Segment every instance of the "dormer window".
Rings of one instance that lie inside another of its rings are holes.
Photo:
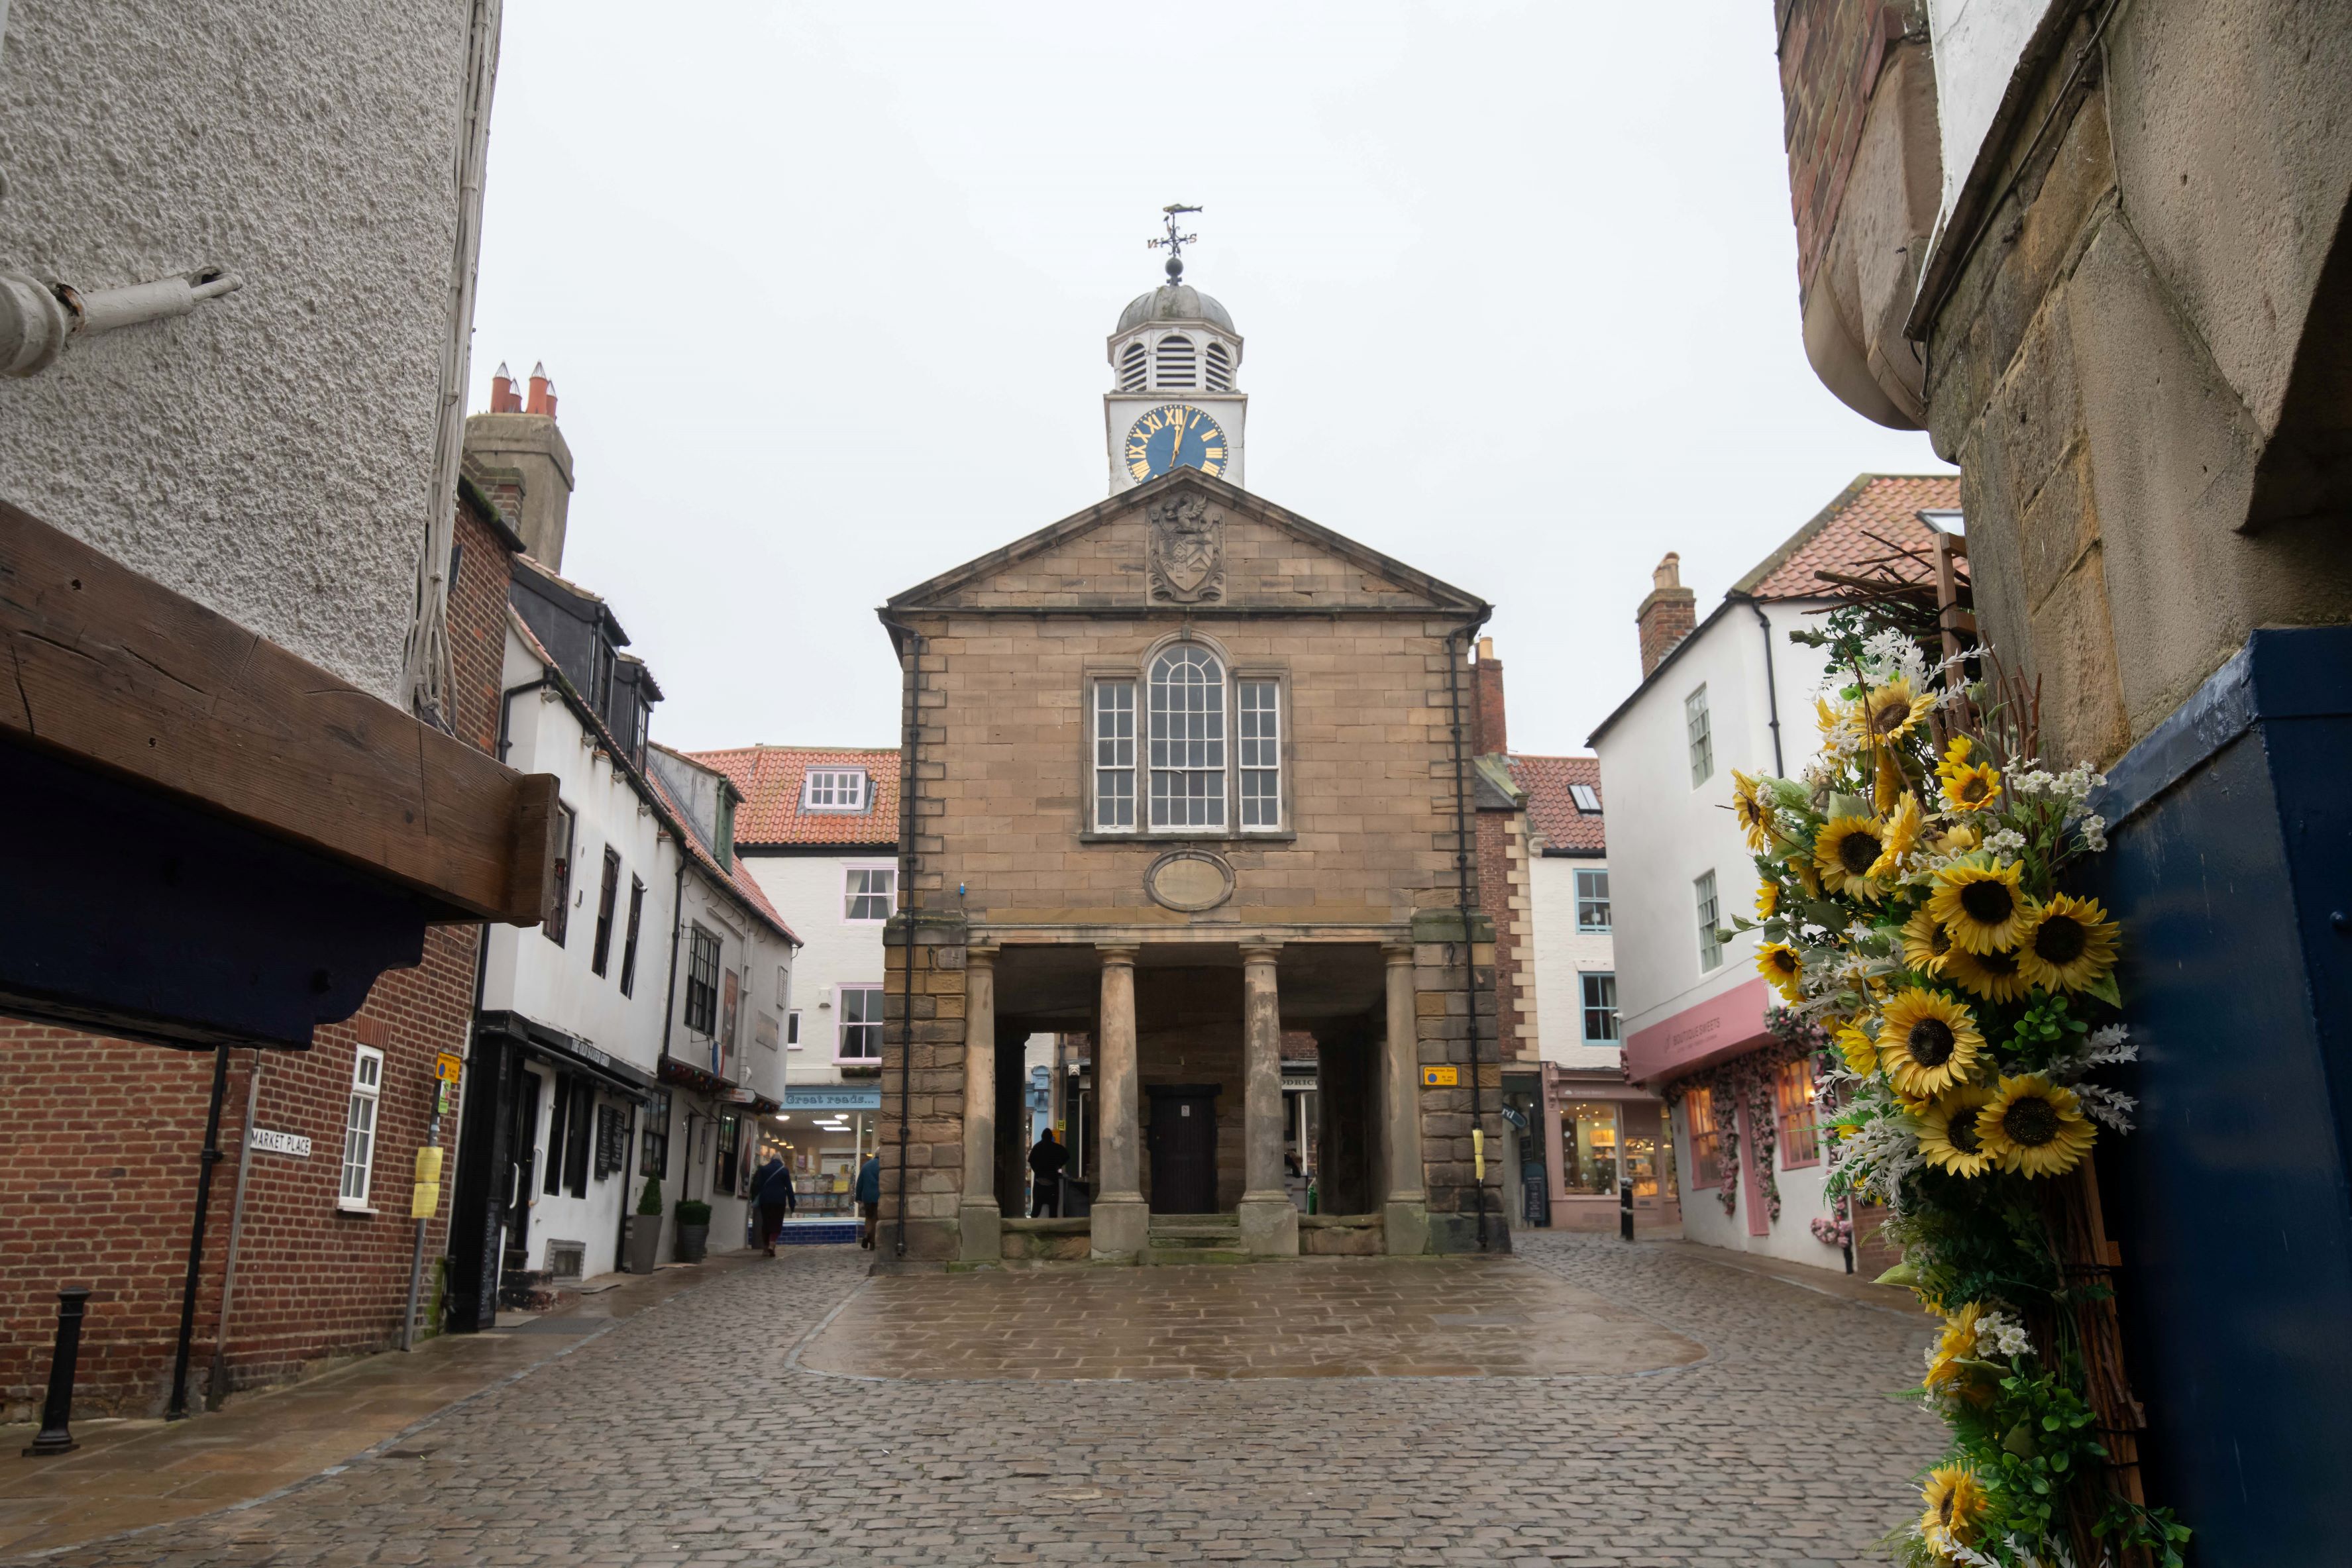
[[[806,775],[803,800],[803,809],[812,811],[856,812],[866,810],[870,802],[870,779],[864,769],[811,769]]]
[[[1206,389],[1213,392],[1231,391],[1234,383],[1231,354],[1224,343],[1212,340],[1205,350]]]
[[[1161,389],[1193,389],[1198,383],[1198,364],[1195,346],[1191,339],[1181,335],[1172,334],[1160,340],[1156,351],[1156,386]]]
[[[1126,392],[1141,392],[1147,387],[1147,351],[1140,340],[1130,343],[1121,353],[1118,374],[1119,390]]]

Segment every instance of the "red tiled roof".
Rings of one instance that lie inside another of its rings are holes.
[[[731,869],[721,869],[712,852],[694,829],[691,820],[658,774],[647,770],[646,777],[675,822],[681,827],[680,840],[698,866],[709,875],[726,882],[738,896],[759,915],[799,946],[802,941],[777,912],[750,873],[739,855],[733,859]]]
[[[744,799],[734,821],[737,844],[887,845],[896,843],[899,823],[899,753],[897,749],[808,747],[762,745],[686,754],[692,759],[726,775]],[[811,811],[802,809],[803,778],[811,768],[863,768],[871,778],[873,799],[864,812]]]
[[[1579,810],[1570,790],[1571,784],[1587,785],[1600,799],[1601,779],[1598,758],[1591,756],[1548,757],[1511,754],[1507,762],[1513,779],[1527,793],[1529,820],[1547,850],[1600,853],[1605,852],[1604,816]]]
[[[1824,570],[1849,575],[1865,575],[1867,565],[1895,554],[1891,545],[1921,551],[1930,561],[1935,531],[1918,518],[1918,512],[1959,510],[1959,476],[1863,475],[1742,580],[1730,591],[1763,599],[1819,599],[1832,596],[1840,591],[1815,574]],[[1894,563],[1904,577],[1932,581],[1932,568]]]

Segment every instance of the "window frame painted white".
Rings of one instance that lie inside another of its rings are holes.
[[[1717,935],[1722,929],[1720,885],[1715,868],[1709,867],[1692,879],[1699,939],[1699,967],[1702,976],[1713,974],[1724,966],[1725,946]]]
[[[856,925],[886,925],[896,910],[898,863],[894,861],[848,861],[842,863],[841,924]],[[884,900],[884,912],[879,915],[861,915],[852,913],[858,903],[878,896]],[[887,879],[885,889],[878,895],[869,883],[864,891],[854,891],[854,883],[861,877],[869,878],[877,873]]]
[[[1574,867],[1573,874],[1576,917],[1575,929],[1579,935],[1613,935],[1608,867]],[[1586,915],[1588,906],[1597,904],[1602,912],[1600,924],[1591,924]],[[1587,878],[1600,878],[1600,887],[1597,894],[1587,891]]]
[[[1694,790],[1703,788],[1716,774],[1714,741],[1707,684],[1703,681],[1685,695],[1684,706],[1685,736],[1691,770],[1691,787]]]
[[[862,814],[870,810],[875,793],[870,770],[861,768],[812,768],[805,770],[803,781],[801,807],[803,811],[845,815]],[[817,799],[820,779],[828,781],[825,792],[829,797],[841,794],[840,780],[856,780],[855,800],[846,801],[836,799],[821,801]]]
[[[883,1001],[887,993],[885,982],[837,982],[834,988],[835,1032],[833,1061],[836,1066],[878,1066],[882,1059]],[[847,1030],[852,1028],[872,1029],[875,1050],[871,1055],[849,1056],[844,1052]],[[854,992],[872,998],[873,1015],[853,1021],[848,1017],[847,997]]]
[[[380,1138],[382,1084],[385,1056],[382,1050],[362,1044],[355,1046],[341,1154],[337,1207],[345,1212],[373,1213],[369,1203],[374,1161]],[[358,1159],[353,1158],[353,1139],[364,1141]],[[359,1174],[357,1193],[351,1191],[354,1168]],[[366,1126],[358,1125],[363,1106],[366,1112]],[[373,1074],[364,1071],[373,1064]]]

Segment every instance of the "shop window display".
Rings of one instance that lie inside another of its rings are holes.
[[[1618,1106],[1608,1102],[1573,1102],[1562,1105],[1562,1156],[1564,1186],[1570,1194],[1614,1195],[1618,1189],[1620,1145]]]

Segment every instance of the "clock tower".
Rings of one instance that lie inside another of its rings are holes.
[[[1182,281],[1181,247],[1197,237],[1179,233],[1178,215],[1200,209],[1178,205],[1166,208],[1168,236],[1150,242],[1154,248],[1168,248],[1168,283],[1129,302],[1107,344],[1114,387],[1104,395],[1111,494],[1116,494],[1178,466],[1193,466],[1238,486],[1244,484],[1244,440],[1247,397],[1235,387],[1244,342],[1222,304]]]

